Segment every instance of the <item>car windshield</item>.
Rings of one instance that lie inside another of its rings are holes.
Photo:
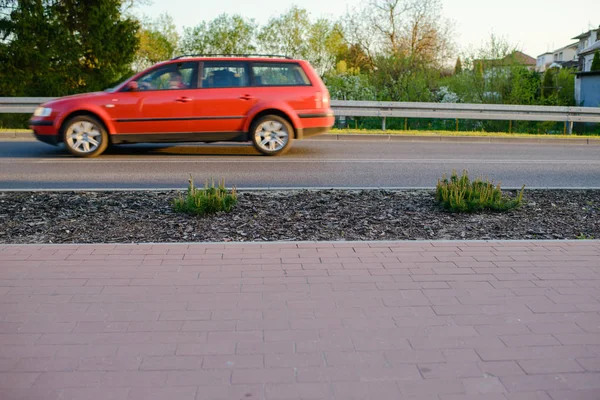
[[[128,80],[130,78],[126,78],[128,79],[123,80],[113,87],[105,89],[104,91],[107,92],[111,93],[116,91],[117,88],[121,86],[124,82]]]

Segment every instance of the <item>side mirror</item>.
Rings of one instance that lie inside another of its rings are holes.
[[[132,82],[127,83],[126,87],[128,91],[136,91],[140,88],[138,88],[138,83],[135,81],[130,81]]]

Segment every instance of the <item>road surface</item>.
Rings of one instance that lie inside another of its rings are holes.
[[[433,188],[441,174],[467,169],[472,177],[480,175],[501,183],[504,188],[520,187],[524,184],[530,188],[600,188],[600,146],[588,145],[432,142],[387,141],[375,140],[339,140],[319,139],[315,140],[296,141],[288,154],[278,157],[261,156],[248,144],[150,145],[133,145],[116,147],[95,159],[79,159],[68,155],[65,150],[34,141],[0,140],[0,190],[17,189],[132,189],[184,188],[191,173],[199,184],[207,178],[224,178],[227,186],[234,185],[241,188]]]

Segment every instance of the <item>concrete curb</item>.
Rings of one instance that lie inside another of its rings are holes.
[[[467,143],[506,143],[529,144],[546,144],[569,145],[587,145],[600,146],[600,138],[575,137],[571,138],[533,137],[526,137],[522,138],[516,137],[482,136],[450,136],[420,135],[366,134],[326,134],[309,138],[306,140],[319,140],[360,141],[394,141],[417,142],[444,142]],[[21,139],[36,140],[32,132],[15,132],[0,132],[0,140],[23,140]]]
[[[454,244],[458,245],[471,243],[506,244],[512,243],[514,244],[527,243],[534,244],[539,243],[596,245],[600,243],[600,239],[557,239],[553,240],[545,239],[509,239],[505,240],[499,239],[493,239],[485,240],[481,239],[461,240],[444,239],[436,240],[417,240],[404,239],[400,240],[366,240],[364,241],[352,240],[347,241],[343,240],[304,241],[300,240],[290,241],[273,241],[219,242],[194,241],[182,242],[127,242],[83,243],[73,242],[75,243],[0,243],[0,247],[37,247],[42,246],[46,247],[77,246],[141,246],[157,246],[170,245],[181,246],[194,245],[217,246],[225,246],[238,247],[246,245],[264,245],[268,246],[298,244],[304,245],[325,244],[352,244],[371,243],[379,245],[403,243],[406,244],[420,244],[427,243],[433,245]]]
[[[187,191],[186,187],[181,186],[179,187],[145,188],[96,187],[86,188],[36,188],[14,189],[15,188],[4,189],[0,188],[0,193],[25,193],[48,192],[154,192]],[[334,190],[357,191],[379,190],[384,191],[406,191],[417,190],[434,191],[436,186],[428,187],[333,187],[236,187],[239,193],[245,192],[284,191],[323,191]],[[525,191],[534,190],[561,190],[570,191],[593,190],[600,190],[600,187],[595,187],[525,187]],[[509,186],[501,188],[506,191],[510,191],[521,190],[521,187],[514,187]]]

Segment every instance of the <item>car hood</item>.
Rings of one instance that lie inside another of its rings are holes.
[[[85,93],[59,97],[44,103],[40,106],[47,106],[51,107],[51,106],[60,104],[75,99],[80,100],[91,99],[96,98],[102,96],[106,96],[110,92],[88,92],[90,93]]]

